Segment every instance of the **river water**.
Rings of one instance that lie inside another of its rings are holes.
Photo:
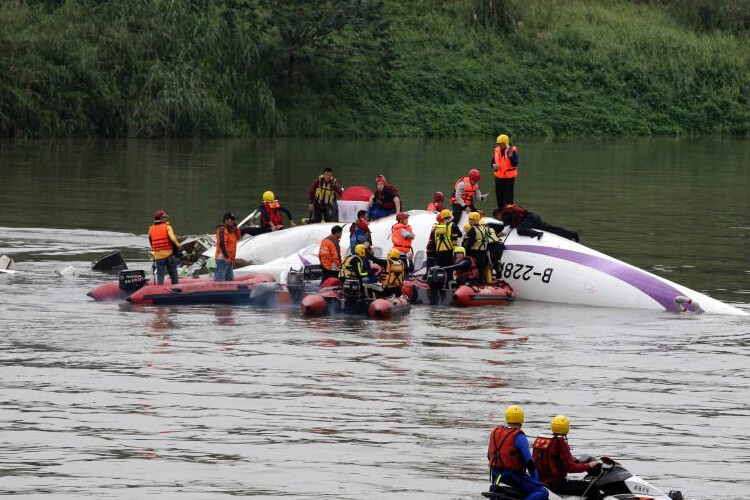
[[[467,310],[415,307],[409,317],[390,322],[340,318],[301,319],[297,311],[218,306],[150,307],[93,303],[84,293],[108,277],[88,270],[88,261],[111,248],[122,249],[132,267],[145,266],[145,232],[155,208],[168,209],[179,234],[210,232],[227,208],[243,214],[257,206],[262,190],[273,189],[297,217],[306,216],[305,190],[320,167],[333,166],[345,185],[368,184],[382,172],[401,188],[407,208],[423,208],[436,188],[446,191],[466,167],[480,167],[487,179],[490,144],[480,141],[384,141],[282,140],[274,141],[158,142],[145,141],[0,143],[0,252],[15,257],[17,275],[0,275],[0,458],[0,493],[26,498],[221,498],[240,496],[346,499],[473,499],[486,488],[488,435],[509,403],[524,405],[528,435],[544,434],[553,415],[564,412],[573,420],[570,440],[574,453],[609,454],[663,490],[682,489],[688,499],[745,499],[750,483],[750,320],[743,317],[677,316],[666,313],[581,307],[518,301],[507,307]],[[664,139],[623,141],[520,143],[522,165],[516,192],[518,202],[542,214],[548,221],[580,231],[584,244],[745,309],[750,309],[750,151],[748,140],[720,139],[698,142]],[[53,271],[71,264],[81,271],[78,278],[56,279]]]

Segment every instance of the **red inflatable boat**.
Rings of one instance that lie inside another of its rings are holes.
[[[275,295],[276,291],[275,286],[270,287],[262,286],[267,283],[249,280],[233,281],[223,281],[201,280],[199,282],[181,283],[174,285],[146,285],[135,292],[126,299],[135,304],[162,305],[195,304],[235,304],[268,303]]]
[[[97,301],[124,300],[145,287],[157,286],[153,279],[149,280],[145,278],[145,271],[122,271],[118,281],[113,281],[101,284],[86,294]],[[266,274],[247,274],[238,276],[232,283],[240,283],[252,287],[260,283],[267,283],[274,282],[273,276]],[[179,284],[174,286],[179,288],[194,284],[198,284],[217,283],[208,278],[185,278],[180,280]],[[165,285],[161,285],[161,287],[171,287],[170,280],[167,278]]]
[[[303,315],[316,316],[337,312],[360,315],[367,315],[374,318],[390,318],[397,315],[410,313],[411,302],[408,296],[382,298],[374,299],[361,297],[361,285],[355,280],[346,280],[341,288],[329,289],[305,296],[301,302],[301,310]]]
[[[515,294],[510,286],[503,281],[499,280],[490,284],[476,285],[471,286],[467,285],[460,286],[452,293],[452,304],[461,307],[471,307],[491,305],[503,305],[515,299]]]

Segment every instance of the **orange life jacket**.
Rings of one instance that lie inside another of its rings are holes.
[[[479,271],[477,266],[476,261],[473,257],[467,256],[464,258],[467,259],[472,263],[469,269],[460,269],[455,272],[455,277],[457,281],[462,282],[472,282],[477,280],[479,276]]]
[[[283,222],[280,202],[277,200],[273,200],[269,202],[262,202],[265,208],[268,215],[268,220],[262,219],[261,222],[261,226],[267,227],[274,226],[283,226]]]
[[[500,146],[497,146],[494,151],[494,162],[497,167],[493,175],[497,178],[515,178],[517,175],[517,168],[511,164],[511,159],[512,153],[516,152],[516,146],[509,146],[502,150]]]
[[[148,234],[151,244],[152,250],[156,252],[158,251],[173,250],[172,244],[169,237],[168,230],[170,226],[170,222],[156,222],[150,226]]]
[[[227,228],[224,224],[217,227],[216,240],[216,246],[215,259],[223,259],[229,262],[234,262],[236,255],[236,248],[238,240],[241,238],[241,232],[239,228],[235,227],[232,229]],[[224,257],[221,248],[222,242],[228,255],[227,257]]]
[[[334,236],[330,235],[321,241],[319,252],[319,259],[322,267],[327,270],[333,270],[334,265],[339,269],[341,269],[341,258],[339,242]]]
[[[393,226],[392,233],[392,240],[393,246],[403,253],[408,253],[411,248],[412,244],[412,240],[404,238],[401,233],[401,230],[404,229],[411,233],[412,229],[410,225],[407,225],[402,223],[398,223]]]
[[[427,206],[426,210],[429,211],[435,212],[439,212],[443,210],[443,204],[438,202],[430,202]]]
[[[492,431],[490,438],[488,450],[488,457],[491,469],[503,469],[524,472],[524,467],[523,459],[515,444],[515,440],[516,436],[524,432],[520,429],[509,427],[499,426]]]
[[[560,440],[565,439],[558,437],[537,437],[533,444],[533,458],[540,481],[546,484],[552,482],[560,481],[566,478],[567,473],[561,459],[561,452],[569,452],[569,449],[565,450],[560,448]]]
[[[510,223],[511,227],[515,228],[519,226],[523,220],[524,217],[528,211],[523,207],[512,204],[503,208],[500,215],[501,219],[507,214],[511,214],[512,218]]]
[[[452,198],[452,203],[457,203],[456,194],[458,190],[458,184],[462,182],[464,183],[464,189],[461,197],[463,201],[465,206],[468,205],[473,206],[474,202],[478,189],[478,184],[471,184],[469,177],[464,177],[457,180],[454,186],[454,190]]]

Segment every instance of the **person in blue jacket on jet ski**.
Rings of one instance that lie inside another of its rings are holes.
[[[523,409],[518,405],[510,405],[505,412],[506,426],[498,426],[491,433],[488,450],[488,459],[490,463],[491,484],[490,492],[500,489],[500,482],[520,490],[526,495],[523,500],[545,500],[549,498],[549,492],[539,480],[532,457],[527,437],[521,429],[525,416]]]

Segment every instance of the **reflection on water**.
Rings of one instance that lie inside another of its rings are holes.
[[[13,253],[20,274],[0,277],[0,423],[4,447],[0,492],[30,498],[221,498],[232,495],[321,499],[472,499],[486,487],[486,439],[509,403],[525,405],[529,436],[546,432],[552,415],[565,412],[572,420],[571,444],[575,452],[612,455],[660,488],[684,490],[689,498],[739,500],[748,496],[750,455],[746,433],[750,409],[750,324],[747,319],[578,307],[517,301],[505,307],[469,309],[414,307],[410,316],[392,322],[346,317],[302,318],[291,304],[278,310],[228,306],[152,307],[92,303],[84,293],[107,278],[87,270],[89,261],[110,247],[123,248],[130,262],[143,258],[144,232],[154,204],[171,206],[178,226],[196,232],[214,223],[211,214],[265,186],[278,186],[285,195],[305,186],[298,165],[326,161],[342,171],[354,156],[364,162],[350,177],[360,183],[382,164],[386,175],[422,178],[434,173],[442,185],[451,183],[456,173],[441,162],[486,164],[473,143],[417,141],[356,144],[338,141],[265,144],[228,141],[224,143],[118,143],[94,153],[76,143],[37,150],[27,144],[0,150],[1,196],[13,201],[0,215],[0,224],[19,225],[20,213],[32,213],[29,225],[103,228],[111,231],[0,229],[0,253]],[[528,165],[518,191],[552,220],[581,229],[590,245],[695,288],[747,306],[750,161],[746,145],[722,140],[709,145],[724,160],[723,175],[706,177],[685,167],[709,150],[680,151],[684,143],[649,141],[616,145],[551,143],[525,145]],[[407,182],[405,195],[415,203],[435,189],[427,183]],[[53,270],[71,264],[83,270],[76,280],[55,279]],[[41,185],[54,178],[59,192]],[[692,206],[709,203],[713,210],[692,210]],[[95,158],[102,168],[89,168]]]

